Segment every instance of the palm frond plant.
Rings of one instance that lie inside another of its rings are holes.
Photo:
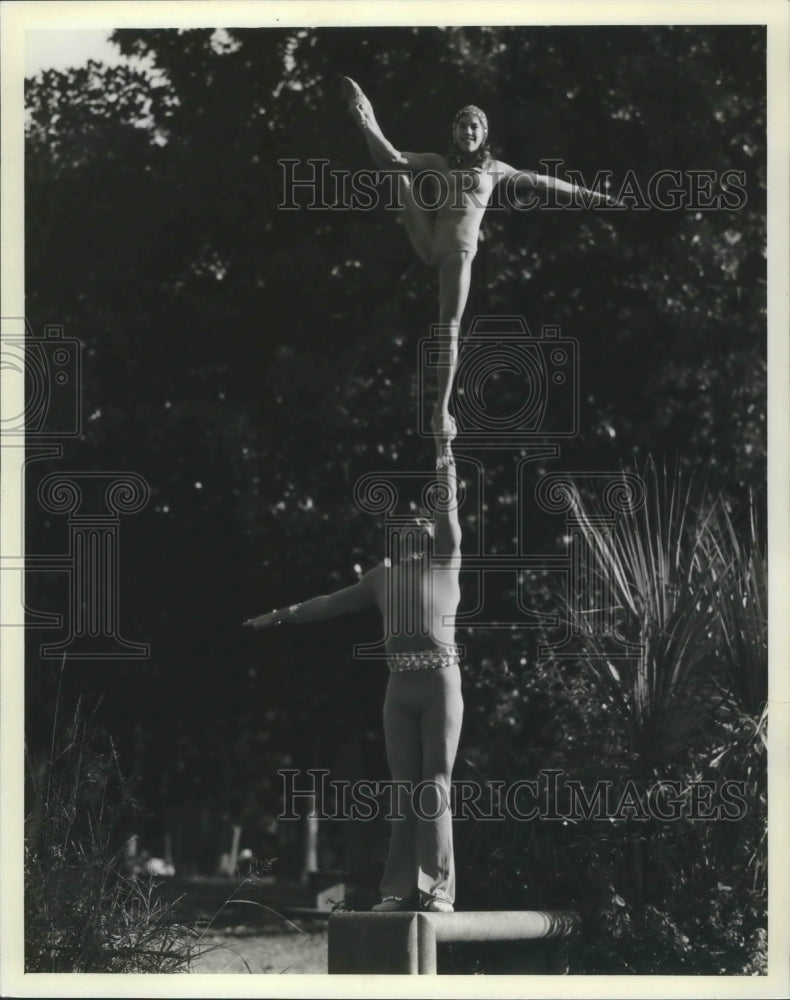
[[[634,777],[644,781],[705,734],[705,712],[701,711],[701,701],[717,697],[705,666],[713,660],[717,642],[713,594],[714,582],[706,569],[706,543],[714,507],[704,487],[698,487],[679,473],[660,472],[653,461],[648,459],[641,477],[643,495],[614,520],[598,500],[585,500],[576,492],[572,506],[586,549],[588,573],[565,603],[565,610],[598,691],[614,710],[625,729]],[[631,491],[631,480],[623,473],[623,489]],[[584,606],[592,600],[599,608]]]
[[[754,496],[750,496],[745,531],[738,532],[733,516],[723,501],[719,503],[707,540],[707,556],[711,575],[716,581],[713,595],[718,627],[718,659],[723,672],[726,716],[722,743],[715,748],[708,768],[722,779],[743,781],[752,813],[753,837],[757,842],[749,860],[754,874],[754,887],[761,891],[766,888],[767,790],[766,740],[768,715],[768,570]]]
[[[571,508],[581,536],[579,563],[583,570],[564,602],[567,620],[575,632],[579,659],[585,663],[595,696],[607,702],[626,751],[630,776],[645,797],[652,782],[671,775],[682,777],[685,788],[709,778],[738,777],[748,783],[749,814],[739,822],[666,824],[633,822],[621,846],[629,848],[620,885],[628,889],[635,914],[659,913],[673,924],[706,939],[721,968],[746,959],[726,949],[738,948],[746,957],[764,918],[765,708],[767,700],[767,574],[753,502],[747,532],[739,532],[724,502],[690,477],[647,461],[639,475],[643,495],[616,517],[598,501],[574,492]],[[630,492],[634,474],[622,472],[622,492]],[[715,914],[727,911],[727,926],[717,924]],[[647,875],[654,891],[644,893]],[[723,910],[716,900],[729,899]]]
[[[750,497],[746,538],[740,537],[727,506],[722,501],[718,504],[706,542],[706,557],[716,584],[713,594],[720,632],[720,659],[725,669],[728,682],[727,689],[733,706],[758,724],[757,731],[763,734],[768,692],[768,568],[761,541],[755,499]]]
[[[603,786],[610,818],[576,812],[564,823],[475,824],[462,855],[471,856],[464,878],[479,879],[484,906],[513,891],[534,906],[572,905],[590,918],[580,960],[587,971],[729,974],[763,967],[765,902],[762,824],[764,762],[755,756],[762,740],[752,739],[753,749],[732,739],[736,731],[754,734],[760,723],[760,692],[765,690],[764,561],[754,549],[758,531],[739,532],[720,501],[697,478],[649,462],[621,473],[599,500],[582,493],[585,479],[572,488],[568,529],[575,570],[565,594],[547,594],[546,606],[561,609],[568,639],[558,648],[555,630],[544,633],[550,654],[500,683],[504,696],[523,694],[522,713],[534,723],[534,703],[544,693],[551,722],[562,735],[538,746],[531,730],[522,745],[513,726],[485,761],[507,780],[550,766],[562,769],[557,799],[567,806],[570,780],[590,799]],[[691,820],[698,785],[722,778],[752,776],[747,815],[706,822]],[[620,792],[635,787],[648,818],[621,812]],[[677,794],[677,814],[665,822],[654,806],[672,810],[671,795]],[[676,781],[677,793],[656,788],[664,780]],[[753,663],[743,666],[747,643]],[[735,670],[749,675],[733,680]]]
[[[709,669],[715,661],[717,634],[713,593],[715,581],[707,571],[706,551],[714,505],[706,488],[676,470],[670,473],[649,458],[639,476],[640,490],[634,496],[633,473],[621,472],[621,494],[632,499],[616,517],[598,498],[586,499],[576,490],[570,500],[579,538],[576,578],[563,603],[568,622],[576,637],[578,656],[586,665],[595,694],[610,707],[614,725],[620,729],[628,776],[645,802],[652,782],[662,777],[694,747],[710,740],[718,694]],[[646,825],[632,821],[626,840],[630,845],[629,880],[635,904],[639,910],[644,904]]]

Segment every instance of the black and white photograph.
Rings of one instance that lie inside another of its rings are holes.
[[[0,962],[0,996],[644,996],[664,985],[682,996],[776,997],[788,993],[788,678],[788,5],[784,3],[281,3],[153,3],[3,3],[2,416]]]

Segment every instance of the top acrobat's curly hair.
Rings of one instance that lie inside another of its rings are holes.
[[[451,132],[450,150],[446,158],[451,168],[486,167],[492,158],[491,150],[488,141],[488,121],[485,112],[475,105],[466,105],[459,110],[454,117]],[[483,141],[478,149],[470,156],[464,155],[457,145],[455,138],[455,128],[461,116],[467,114],[479,118],[483,131]]]

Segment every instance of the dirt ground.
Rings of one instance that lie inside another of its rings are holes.
[[[299,929],[288,929],[262,933],[260,928],[250,928],[242,926],[214,929],[205,935],[200,944],[201,954],[190,968],[193,973],[230,973],[273,974],[296,973],[324,974],[328,972],[327,932],[325,922],[303,922]]]
[[[192,942],[194,958],[190,966],[191,973],[233,973],[272,974],[295,973],[324,974],[328,973],[328,946],[327,915],[296,913],[294,906],[304,905],[304,888],[297,884],[247,880],[237,885],[226,879],[195,876],[183,879],[174,878],[160,883],[156,893],[163,903],[175,905],[174,916],[198,938]]]

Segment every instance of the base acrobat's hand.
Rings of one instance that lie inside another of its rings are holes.
[[[457,433],[457,427],[454,419],[450,414],[440,413],[434,413],[432,421],[436,451],[436,466],[437,470],[449,467],[454,461],[451,444]]]
[[[431,425],[435,437],[444,441],[452,441],[457,435],[457,428],[455,420],[451,414],[439,411],[435,411],[432,418]]]
[[[261,629],[270,627],[281,624],[281,620],[278,616],[278,612],[276,609],[271,612],[263,614],[259,616],[248,619],[243,622],[243,625],[256,629]]]

